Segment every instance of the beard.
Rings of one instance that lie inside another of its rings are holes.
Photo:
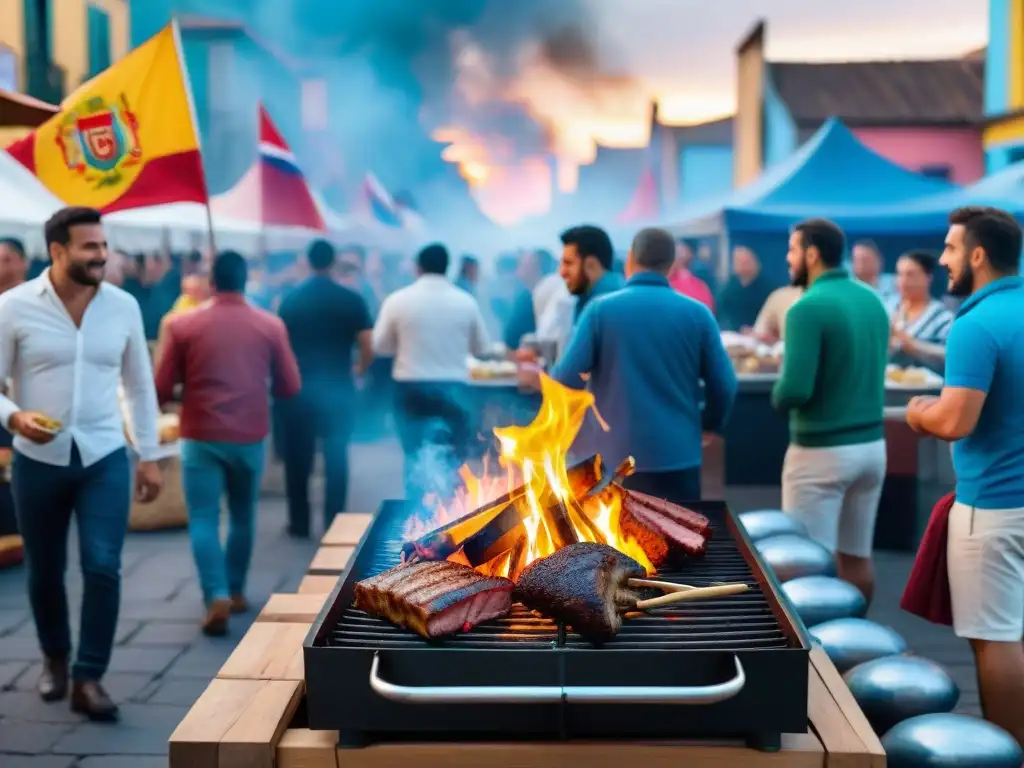
[[[575,284],[571,287],[569,287],[570,294],[577,296],[583,296],[589,292],[593,284],[587,278],[581,278],[580,281]]]
[[[84,263],[72,263],[68,265],[67,272],[69,278],[74,282],[83,286],[94,287],[100,285],[103,279],[103,275],[102,270],[105,266],[106,262],[102,260],[95,260]],[[98,277],[90,273],[90,270],[98,267],[101,271]]]
[[[809,276],[806,264],[802,262],[795,272],[791,277],[791,282],[792,286],[800,288],[807,288],[809,283]]]
[[[974,288],[974,276],[972,267],[966,261],[960,274],[955,280],[951,280],[949,285],[948,292],[952,297],[962,298],[970,296],[973,292]]]

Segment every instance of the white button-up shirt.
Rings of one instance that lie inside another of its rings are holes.
[[[17,435],[14,439],[14,449],[31,459],[56,466],[69,466],[73,442],[77,446],[83,465],[88,467],[126,444],[118,391],[122,382],[132,418],[136,448],[142,460],[151,460],[157,456],[158,442],[157,422],[158,405],[139,304],[130,294],[104,281],[86,309],[79,329],[56,293],[46,270],[43,274],[0,295],[0,381],[12,378],[15,392],[0,396],[0,418],[6,427],[15,411],[37,411],[62,422],[63,427],[51,442],[42,446]]]
[[[468,378],[467,358],[471,355],[481,357],[488,351],[488,337],[481,312],[475,298],[454,285],[441,275],[421,275],[413,284],[395,292],[383,300],[373,331],[373,347],[376,354],[383,356],[394,356],[393,377],[396,381],[451,382],[464,381]]]

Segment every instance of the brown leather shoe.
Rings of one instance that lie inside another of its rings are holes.
[[[85,715],[89,720],[100,722],[113,722],[118,720],[119,711],[117,706],[102,687],[98,681],[75,681],[72,686],[71,699],[71,709],[75,712]]]
[[[209,605],[205,619],[202,626],[202,632],[208,636],[223,636],[227,634],[232,604],[231,600],[227,599],[219,599],[214,601]]]
[[[231,605],[230,608],[231,613],[236,614],[240,614],[245,613],[250,609],[246,599],[243,595],[233,595],[230,600]]]
[[[40,676],[37,685],[37,689],[41,698],[48,703],[64,699],[68,692],[68,663],[66,658],[54,659],[44,657]]]

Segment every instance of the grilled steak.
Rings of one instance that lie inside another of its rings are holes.
[[[639,563],[610,546],[586,542],[565,546],[545,558],[534,561],[520,575],[514,596],[526,606],[569,626],[578,634],[597,644],[612,638],[621,626],[621,613],[635,607],[638,594],[627,586],[627,578],[645,578],[645,570]]]
[[[623,503],[623,508],[643,524],[664,537],[667,541],[671,552],[680,552],[691,557],[703,557],[706,552],[707,541],[703,536],[689,528],[680,524],[673,519],[641,504],[637,499],[627,495]]]
[[[625,497],[622,498],[618,523],[619,532],[627,539],[632,538],[641,547],[655,569],[661,568],[669,559],[671,552],[670,540],[661,532],[636,514],[635,510],[638,504]]]
[[[510,610],[514,583],[507,579],[485,576],[466,566],[446,561],[425,561],[412,564],[403,564],[357,583],[355,589],[355,607],[409,629],[426,638],[433,638],[465,631],[482,622],[505,615]]]
[[[706,539],[710,539],[712,535],[712,528],[709,518],[697,512],[650,495],[636,491],[628,490],[626,494],[633,497],[643,505],[671,519],[680,525],[696,532]]]

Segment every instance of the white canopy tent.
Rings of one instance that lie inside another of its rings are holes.
[[[163,205],[120,211],[106,216],[105,220],[112,245],[123,250],[147,250],[164,246],[174,250],[203,249],[209,247],[209,223],[206,206],[196,203],[173,203]],[[238,250],[247,255],[252,253],[259,247],[261,232],[259,226],[214,214],[213,220],[214,240],[217,248]]]

